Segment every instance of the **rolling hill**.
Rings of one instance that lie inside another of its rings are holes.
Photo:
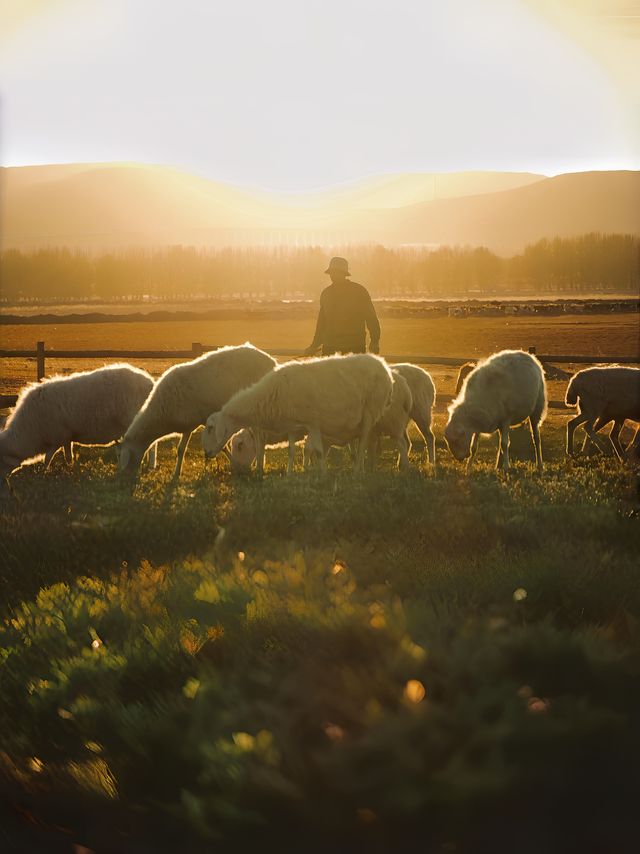
[[[2,248],[32,249],[44,246],[80,247],[94,250],[124,246],[157,246],[177,243],[214,246],[296,242],[327,244],[354,242],[377,242],[391,246],[405,244],[459,244],[484,245],[505,255],[540,237],[569,236],[591,231],[640,233],[640,172],[592,172],[565,174],[550,178],[530,173],[468,172],[445,174],[422,173],[379,176],[322,191],[284,194],[238,188],[166,167],[134,164],[73,164],[30,167],[5,167],[1,171]]]

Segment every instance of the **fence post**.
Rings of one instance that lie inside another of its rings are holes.
[[[536,355],[536,347],[534,346],[530,346],[528,349],[529,354]]]
[[[37,365],[36,364],[37,378],[38,383],[45,377],[45,341],[37,341],[36,359]]]

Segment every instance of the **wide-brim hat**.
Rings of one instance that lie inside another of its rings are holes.
[[[346,259],[341,257],[332,257],[329,266],[324,272],[327,274],[331,272],[342,272],[346,277],[351,275],[349,271],[348,263]]]

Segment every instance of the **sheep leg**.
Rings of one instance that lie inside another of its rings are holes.
[[[602,417],[597,417],[593,425],[593,429],[594,433],[598,433],[605,425],[607,423]],[[591,447],[594,443],[592,442],[589,436],[585,434],[581,450],[582,455],[583,454],[589,451]],[[602,449],[596,444],[595,447],[596,451],[601,451]]]
[[[424,439],[429,461],[432,465],[436,466],[435,441],[435,437],[429,421],[420,417],[418,419],[414,418],[414,422]]]
[[[373,425],[371,417],[367,414],[364,414],[359,438],[358,449],[356,459],[356,470],[362,472],[364,471],[364,455],[368,445]]]
[[[73,444],[71,440],[63,445],[63,452],[65,460],[68,466],[73,466],[74,461]]]
[[[49,468],[53,459],[57,452],[58,452],[59,448],[53,448],[55,449],[50,449],[46,451],[45,455],[44,468],[46,472]]]
[[[629,459],[635,455],[640,449],[640,427],[638,427],[632,439],[630,440],[625,449],[625,459]]]
[[[470,471],[477,452],[479,441],[479,433],[473,433],[470,449],[470,455],[466,467],[467,472]]]
[[[435,436],[431,429],[429,428],[425,436],[427,444],[427,448],[428,456],[430,464],[436,467],[437,464],[436,453]]]
[[[580,413],[568,421],[567,424],[566,453],[570,456],[574,456],[575,454],[573,441],[576,428],[587,421],[589,417]]]
[[[537,470],[540,474],[543,470],[543,466],[541,444],[539,419],[534,416],[530,416],[529,420],[532,438],[534,446]]]
[[[596,433],[594,429],[594,423],[597,423],[597,418],[596,421],[589,421],[585,424],[584,428],[586,433],[588,437],[596,448],[602,453],[604,453],[604,448],[600,437]],[[614,448],[615,451],[615,445]]]
[[[256,449],[256,472],[259,476],[263,476],[264,472],[265,456],[265,440],[264,433],[260,430],[256,430],[254,434]]]
[[[187,433],[183,433],[178,444],[176,465],[172,476],[172,480],[178,480],[181,474],[182,466],[185,453],[191,437],[191,432]]]
[[[303,468],[306,472],[313,464],[313,453],[309,444],[306,440],[303,447]]]
[[[370,471],[374,471],[380,458],[381,450],[381,438],[379,434],[372,434],[370,438],[367,450],[367,469]]]
[[[619,460],[623,462],[625,458],[625,452],[621,444],[619,437],[624,424],[624,420],[616,420],[612,429],[609,435],[609,438],[616,454]]]
[[[405,430],[397,441],[397,444],[399,453],[398,466],[400,470],[406,471],[409,467],[409,453],[411,445],[407,430]]]
[[[288,452],[287,475],[289,476],[294,473],[295,465],[295,457],[296,443],[294,434],[289,434],[288,439]]]
[[[156,441],[147,449],[146,454],[146,462],[149,469],[155,470],[157,466],[157,450],[158,442]]]
[[[157,442],[155,442],[148,447],[143,456],[143,463],[147,469],[155,470],[157,463]]]
[[[320,470],[323,475],[326,473],[326,462],[324,444],[322,436],[318,428],[314,427],[309,430],[310,449],[314,459],[317,459],[319,464]]]
[[[508,472],[510,467],[509,452],[509,424],[501,426],[500,431],[500,441],[498,457],[496,463],[496,468],[500,467],[500,451],[502,454],[502,467],[504,472]]]

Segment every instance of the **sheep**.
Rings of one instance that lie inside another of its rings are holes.
[[[578,406],[578,414],[567,422],[566,454],[570,456],[574,455],[573,439],[576,428],[583,424],[587,435],[582,451],[584,451],[589,440],[601,448],[596,432],[613,420],[614,425],[608,437],[616,455],[621,461],[625,459],[626,453],[620,442],[619,437],[625,420],[640,421],[640,368],[613,365],[588,368],[575,373],[568,385],[564,402],[569,406]]]
[[[205,457],[215,456],[223,448],[230,437],[242,427],[292,434],[302,430],[309,435],[310,450],[320,458],[321,470],[326,470],[323,436],[334,437],[340,441],[360,440],[355,468],[362,470],[365,452],[373,427],[382,415],[391,398],[393,383],[389,367],[380,357],[370,354],[351,354],[289,362],[277,367],[253,386],[238,393],[217,412],[212,413],[207,420],[203,438]]]
[[[392,370],[398,372],[408,383],[412,398],[411,418],[415,423],[424,439],[428,454],[429,461],[432,465],[436,466],[435,443],[435,438],[431,428],[432,420],[432,412],[436,397],[435,385],[431,376],[427,371],[415,365],[408,363],[395,363],[391,365]]]
[[[502,455],[502,467],[507,472],[509,468],[509,428],[529,420],[535,451],[538,472],[542,471],[543,466],[539,431],[547,409],[546,385],[542,365],[533,355],[520,351],[505,350],[494,354],[475,368],[467,377],[460,394],[448,408],[449,418],[445,431],[445,438],[451,452],[456,459],[462,460],[476,455],[478,434],[500,431],[500,448]],[[495,466],[500,466],[500,452]]]
[[[219,409],[239,390],[253,384],[276,366],[276,362],[271,356],[247,343],[243,345],[224,347],[187,362],[170,367],[158,380],[143,407],[130,424],[119,447],[119,472],[135,476],[146,448],[161,436],[180,434],[176,463],[172,479],[177,481],[181,472],[184,455],[192,432],[204,423],[211,412]]]
[[[432,379],[428,372],[418,366],[408,363],[390,364],[392,372],[401,375],[408,385],[412,401],[410,417],[416,424],[425,441],[430,463],[435,464],[435,438],[431,429],[432,411],[435,400],[435,387]],[[256,457],[256,439],[251,430],[243,429],[233,436],[230,443],[230,458],[233,467],[242,470],[248,470]],[[266,447],[277,447],[290,441],[288,435],[271,433],[266,436]],[[292,441],[289,445],[289,461],[287,470],[289,474],[293,469],[295,446]],[[401,445],[409,451],[410,443],[407,436],[405,446],[405,439],[400,440]],[[293,435],[293,440],[298,441],[304,438],[304,432]],[[381,431],[395,438],[393,429]],[[403,450],[399,447],[401,464],[403,465]],[[325,439],[325,444],[328,448],[332,442]]]
[[[390,401],[379,420],[375,423],[369,443],[369,458],[370,466],[373,467],[375,459],[379,457],[380,437],[389,436],[395,443],[399,453],[397,466],[401,469],[406,469],[409,465],[409,453],[411,446],[407,429],[413,406],[413,396],[408,382],[401,372],[392,367],[391,371],[393,380],[392,392]]]
[[[405,470],[409,465],[409,453],[411,446],[407,430],[408,423],[411,419],[413,400],[409,384],[401,374],[392,368],[391,370],[393,382],[392,392],[390,400],[382,415],[373,428],[367,449],[369,466],[372,470],[380,454],[380,440],[382,436],[387,436],[394,440],[399,453],[398,460],[398,467]],[[323,452],[325,456],[331,446],[343,446],[348,443],[343,439],[322,435]],[[305,442],[305,466],[309,462],[312,455],[311,442]],[[352,458],[358,453],[354,442],[349,442]]]
[[[146,372],[127,364],[113,364],[94,370],[53,377],[40,383],[31,384],[23,389],[0,437],[0,476],[6,476],[23,464],[45,456],[45,470],[61,447],[68,465],[73,463],[73,443],[88,445],[108,445],[119,439],[153,388],[153,378]]]
[[[455,397],[458,397],[465,379],[477,366],[477,362],[473,361],[469,361],[461,365],[458,373],[455,390]]]

